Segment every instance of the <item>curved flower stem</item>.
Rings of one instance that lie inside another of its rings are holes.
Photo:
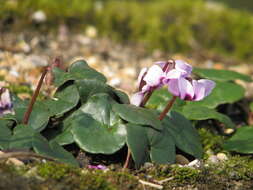
[[[43,71],[39,81],[37,85],[36,89],[32,97],[26,112],[25,113],[23,118],[23,122],[21,123],[26,124],[28,124],[29,118],[33,108],[33,106],[36,100],[38,95],[39,95],[40,90],[43,83],[43,81],[47,73],[48,69],[48,67],[45,67]]]
[[[161,120],[163,120],[166,115],[171,108],[175,101],[177,97],[175,96],[174,95],[170,101],[169,101],[167,105],[163,111],[160,115],[158,119]]]

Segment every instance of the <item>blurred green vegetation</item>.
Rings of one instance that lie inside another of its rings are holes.
[[[93,25],[97,28],[100,35],[107,36],[115,40],[122,42],[130,42],[143,43],[150,49],[159,49],[164,50],[170,53],[195,53],[205,50],[220,55],[232,57],[249,62],[253,60],[253,56],[252,52],[253,48],[253,15],[249,12],[232,9],[213,2],[207,2],[204,0],[179,0],[175,1],[171,0],[158,0],[154,1],[134,0],[129,1],[125,0],[71,0],[73,1],[65,0],[6,0],[0,2],[0,22],[5,23],[10,20],[17,24],[21,23],[23,27],[31,27],[33,23],[30,16],[36,11],[43,10],[47,17],[47,21],[43,25],[51,29],[63,22],[70,26],[73,31],[84,27],[88,25]]]

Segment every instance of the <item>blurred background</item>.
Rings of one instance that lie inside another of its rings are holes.
[[[151,65],[154,61],[172,58],[183,58],[192,64],[204,67],[225,68],[233,69],[246,74],[253,74],[250,65],[253,60],[253,2],[249,0],[238,1],[234,0],[133,0],[31,0],[0,0],[0,76],[11,82],[29,82],[37,80],[39,73],[39,68],[47,64],[51,57],[61,55],[66,65],[75,58],[80,56],[87,60],[89,64],[105,74],[109,79],[110,84],[124,89],[129,92],[133,91],[132,84],[136,78],[141,67]]]

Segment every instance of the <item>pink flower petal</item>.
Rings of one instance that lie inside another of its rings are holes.
[[[148,84],[146,85],[152,86],[156,86],[161,84],[161,80],[165,75],[161,67],[157,65],[153,65],[148,71],[146,75],[145,75],[143,80]]]
[[[190,76],[190,75],[192,71],[192,66],[185,62],[186,61],[179,60],[175,60],[175,69],[181,72],[182,73],[182,77],[186,77]]]
[[[169,79],[168,86],[168,91],[170,92],[175,96],[179,96],[180,94],[178,84],[178,80],[176,79],[171,79],[170,81]]]
[[[202,79],[197,81],[195,80],[193,80],[193,86],[195,95],[194,97],[194,101],[199,101],[203,99],[204,98],[209,95],[215,86],[215,82],[211,81],[211,80]]]
[[[187,80],[185,78],[182,78],[178,79],[178,84],[180,95],[180,99],[185,100],[192,100],[194,96],[194,92],[192,84]]]
[[[138,83],[138,87],[140,87],[141,83],[142,82],[144,77],[147,72],[148,69],[147,68],[143,68],[143,70],[142,68],[138,77],[138,81],[137,79]]]
[[[138,93],[133,94],[131,98],[130,97],[130,102],[131,104],[136,106],[140,106],[141,103],[144,97],[144,93],[140,92],[136,92]]]

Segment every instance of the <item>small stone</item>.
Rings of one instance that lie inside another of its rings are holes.
[[[232,134],[235,130],[231,128],[227,128],[229,129],[225,129],[224,133],[228,135]]]
[[[219,162],[219,160],[217,156],[215,155],[211,155],[208,159],[209,162],[214,163],[215,163],[215,164]]]
[[[224,161],[228,160],[228,156],[227,158],[226,154],[222,153],[219,153],[216,155],[217,157],[220,161]]]
[[[47,18],[45,13],[43,12],[45,11],[39,10],[35,12],[32,14],[32,20],[36,22],[37,23],[41,23],[45,22]]]
[[[188,159],[182,155],[178,154],[176,156],[176,163],[182,165],[188,165],[190,163]]]
[[[116,87],[120,85],[121,81],[119,78],[115,78],[111,79],[108,83],[110,85]]]
[[[193,167],[199,168],[201,165],[201,161],[197,159],[196,159],[192,161],[188,164],[188,166]]]
[[[85,33],[88,37],[93,38],[95,38],[97,35],[97,29],[93,26],[88,26],[86,29]]]
[[[150,168],[154,166],[154,164],[150,162],[145,162],[143,166],[143,168],[148,169],[146,168]]]

